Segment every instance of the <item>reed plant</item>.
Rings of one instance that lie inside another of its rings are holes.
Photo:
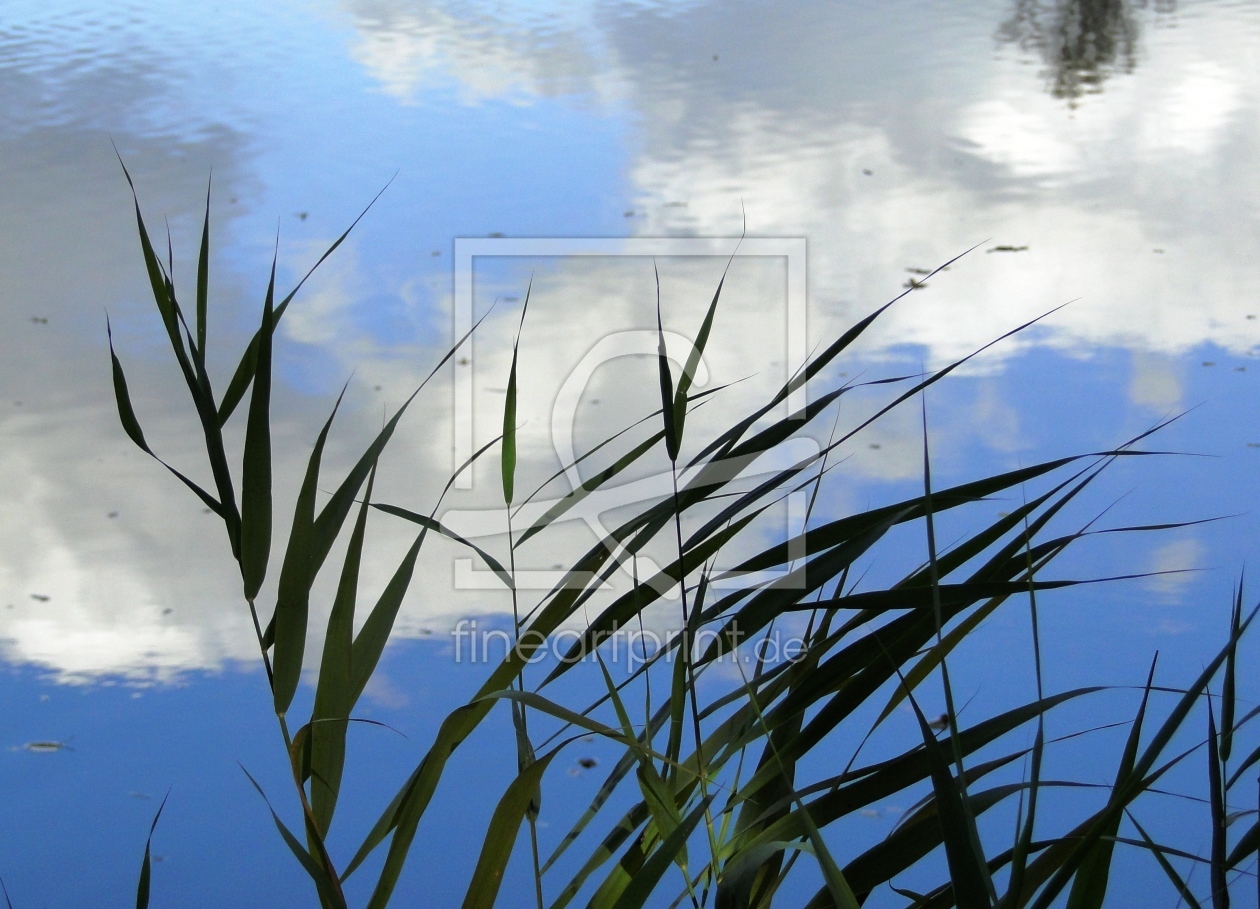
[[[503,785],[468,884],[464,909],[501,904],[504,873],[517,848],[529,849],[537,908],[677,906],[759,909],[791,901],[789,880],[820,880],[808,909],[854,909],[873,897],[917,907],[1099,907],[1124,884],[1111,876],[1118,852],[1137,850],[1168,879],[1170,900],[1221,909],[1254,881],[1260,826],[1242,786],[1260,761],[1253,711],[1238,708],[1238,642],[1254,618],[1239,582],[1219,652],[1188,683],[1170,684],[1151,665],[1109,784],[1065,825],[1078,803],[1064,797],[1089,781],[1050,779],[1043,772],[1049,753],[1065,741],[1047,737],[1046,715],[1100,695],[1098,686],[1049,691],[1042,668],[1037,595],[1102,580],[1046,577],[1052,561],[1100,533],[1087,520],[1071,531],[1055,530],[1110,464],[1155,453],[1142,447],[1158,427],[1111,449],[1062,457],[944,487],[935,485],[925,419],[920,492],[825,521],[813,518],[814,504],[837,472],[838,455],[895,409],[923,407],[923,394],[977,354],[922,375],[884,379],[892,399],[810,455],[750,485],[744,467],[792,439],[823,431],[859,383],[842,381],[835,368],[896,299],[882,306],[819,349],[773,396],[711,437],[696,439],[690,415],[711,393],[692,387],[720,307],[720,282],[681,370],[666,357],[658,289],[659,399],[644,403],[651,416],[579,457],[590,478],[522,527],[516,451],[517,349],[513,350],[501,435],[472,458],[499,458],[507,550],[498,557],[442,525],[438,500],[423,510],[372,498],[379,460],[411,403],[468,338],[460,338],[391,417],[320,505],[321,460],[340,397],[314,443],[284,543],[275,602],[259,602],[272,559],[271,387],[275,330],[305,280],[278,299],[274,259],[257,329],[221,395],[215,395],[207,367],[209,195],[190,312],[178,300],[168,264],[156,252],[136,200],[139,239],[152,295],[203,432],[213,488],[203,488],[148,447],[111,339],[113,381],[122,428],[221,519],[236,562],[288,759],[297,826],[271,815],[324,909],[348,906],[342,884],[369,862],[379,870],[366,906],[381,909],[390,902],[418,832],[446,770],[475,729],[503,717],[514,729],[518,774]],[[468,548],[501,580],[512,605],[514,645],[464,704],[444,718],[433,741],[351,854],[334,857],[327,845],[347,769],[347,729],[388,642],[426,541],[440,535]],[[532,603],[517,583],[516,553],[543,542],[566,513],[662,451],[668,460],[671,494],[643,505],[567,565],[563,580]],[[951,659],[999,609],[1027,613],[1033,698],[966,723],[950,679]],[[549,767],[576,738],[604,737],[620,751],[593,801],[552,844],[539,837]],[[1142,820],[1146,796],[1191,764],[1207,763],[1206,798],[1184,802],[1211,845],[1206,855],[1153,839]],[[364,615],[360,577],[367,522],[374,516],[412,524],[415,541]],[[680,632],[623,679],[613,678],[600,643],[674,601]],[[324,569],[337,573],[309,717],[292,715],[308,641],[314,581]],[[733,569],[718,571],[717,560],[791,493],[804,493],[811,503],[805,529],[754,547]],[[843,824],[895,796],[912,804],[887,836],[858,847]],[[860,566],[913,533],[923,544],[916,565],[888,582],[866,582]],[[804,629],[793,660],[734,659],[785,621]],[[555,632],[576,620],[582,631],[567,653],[541,673],[529,661]],[[867,759],[867,743],[907,706],[917,733]],[[232,463],[223,431],[249,394],[243,448]],[[582,702],[560,680],[575,671],[593,673],[599,694]],[[961,514],[969,529],[949,546],[938,545],[937,523]],[[632,590],[603,597],[603,583],[624,567],[635,575]],[[655,574],[639,579],[640,553],[670,552]],[[1004,493],[1022,502],[994,520],[984,504]],[[349,534],[340,566],[327,565],[336,540]],[[150,876],[147,849],[138,904],[147,905]],[[1119,535],[1168,529],[1162,525],[1108,528]],[[786,414],[799,389],[809,392],[805,406]],[[930,718],[927,702],[946,705],[939,719]],[[909,889],[906,875],[933,883]]]

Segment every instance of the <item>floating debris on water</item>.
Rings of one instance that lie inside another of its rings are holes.
[[[34,594],[30,594],[30,598],[39,602],[47,602],[50,600],[50,596],[41,594],[36,594],[32,593]]]
[[[589,757],[585,757],[578,759],[577,763],[584,769],[592,769],[598,765],[598,763],[596,759]]]
[[[986,253],[999,252],[1015,252],[1026,251],[1030,248],[1026,245],[1017,246],[1007,245],[999,245],[985,251]]]
[[[149,794],[141,792],[136,791],[132,791],[127,794],[130,798],[146,800],[153,798]]]
[[[880,811],[875,809],[863,809],[859,812],[861,816],[867,818],[878,818],[882,815]]]
[[[26,743],[20,746],[13,746],[10,750],[16,751],[23,750],[33,753],[52,753],[59,752],[63,750],[74,750],[67,742],[51,741],[35,741]]]
[[[39,324],[47,324],[49,320],[45,317],[32,316],[31,319],[32,323]]]
[[[1215,361],[1203,361],[1202,366],[1205,367],[1212,367],[1216,366]]]
[[[919,275],[927,275],[931,274],[931,270],[929,269],[914,267],[907,267],[906,270],[909,273]]]
[[[928,722],[928,725],[931,730],[935,732],[940,732],[945,730],[949,726],[948,716],[944,713],[935,719]]]
[[[916,280],[913,278],[909,278],[903,286],[908,289],[912,289],[914,290],[926,288],[928,285],[924,282]]]

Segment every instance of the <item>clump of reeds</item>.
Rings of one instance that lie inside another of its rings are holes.
[[[934,487],[925,427],[921,494],[827,521],[761,548],[718,579],[714,563],[742,530],[793,491],[818,497],[839,448],[897,407],[911,406],[967,359],[902,382],[904,390],[856,428],[754,486],[738,482],[744,465],[826,420],[856,386],[833,379],[833,366],[888,308],[887,303],[824,347],[763,404],[712,438],[692,442],[687,417],[700,399],[691,386],[719,310],[720,284],[681,371],[659,350],[660,399],[641,439],[612,437],[599,455],[605,466],[528,527],[515,526],[517,355],[514,349],[501,436],[473,457],[500,455],[508,556],[472,549],[500,577],[511,600],[518,642],[462,707],[445,717],[434,741],[350,857],[334,858],[325,846],[345,775],[347,727],[388,641],[423,544],[436,533],[470,546],[428,513],[371,500],[379,457],[426,379],[385,424],[321,508],[315,506],[330,415],[309,456],[270,609],[256,600],[272,561],[270,394],[274,331],[298,289],[276,302],[274,259],[259,326],[223,394],[216,397],[206,367],[209,198],[190,324],[136,207],[143,257],[155,302],[201,424],[215,488],[208,490],[161,462],[224,522],[271,689],[302,822],[295,832],[272,810],[279,832],[312,881],[322,907],[346,907],[342,883],[379,849],[386,853],[367,906],[387,905],[442,775],[463,741],[505,701],[516,734],[518,765],[488,826],[464,902],[467,908],[493,906],[523,826],[528,826],[536,905],[560,909],[580,899],[592,907],[674,906],[770,907],[801,862],[814,865],[823,882],[808,907],[858,907],[880,887],[918,907],[1102,907],[1117,851],[1140,849],[1165,873],[1179,901],[1222,908],[1260,846],[1260,825],[1232,796],[1243,775],[1260,761],[1260,748],[1230,762],[1256,710],[1237,717],[1236,648],[1255,611],[1245,614],[1239,586],[1224,647],[1155,720],[1156,671],[1151,669],[1103,804],[1065,829],[1048,829],[1042,815],[1068,782],[1043,778],[1046,714],[1101,689],[1043,690],[1036,594],[1086,582],[1044,577],[1048,565],[1090,531],[1051,534],[1046,527],[1117,459],[1140,456],[1143,435],[1111,450],[1061,458],[945,488]],[[580,501],[662,447],[670,465],[672,494],[637,511],[570,564],[564,580],[535,603],[520,603],[515,555]],[[1025,704],[964,724],[949,680],[950,657],[995,610],[1028,609],[1037,695]],[[574,737],[594,733],[623,749],[592,804],[545,855],[536,829],[548,767]],[[1209,855],[1201,856],[1153,840],[1139,820],[1139,803],[1175,766],[1207,759]],[[598,642],[631,625],[675,588],[680,596],[682,632],[620,683],[604,666]],[[366,523],[374,510],[416,525],[415,541],[361,623],[356,623]],[[349,537],[328,619],[311,715],[301,721],[290,715],[303,664],[313,583],[349,522]],[[759,658],[726,686],[708,670],[785,619],[804,622],[799,658],[770,665]],[[921,564],[891,583],[864,587],[854,566],[912,525],[925,542]],[[998,520],[982,519],[952,547],[937,549],[936,519],[1030,484],[1046,487]],[[857,851],[836,835],[841,823],[898,793],[916,801],[882,842]],[[653,543],[670,546],[672,562],[607,603],[596,597],[603,581]],[[913,710],[919,735],[891,757],[863,761],[863,745],[899,704]],[[529,658],[561,625],[587,615],[581,637],[541,681],[525,678]],[[602,694],[586,703],[559,703],[550,684],[579,665],[598,674]],[[134,442],[153,457],[132,407],[122,366],[110,348],[121,425]],[[249,392],[243,452],[233,469],[222,431]],[[896,884],[904,871],[934,869],[938,883],[917,893]],[[1017,820],[1009,833],[984,822],[994,808],[1012,806]],[[940,720],[930,720],[920,703],[927,685],[947,706]],[[630,810],[606,819],[613,792],[633,792]],[[811,400],[798,412],[776,417],[808,382]],[[1186,724],[1200,724],[1207,735],[1171,750]],[[140,896],[147,904],[150,872],[146,853]],[[628,693],[647,693],[637,717]],[[464,337],[435,365],[429,379],[455,354]]]

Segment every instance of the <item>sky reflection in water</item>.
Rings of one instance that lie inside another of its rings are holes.
[[[177,280],[189,279],[205,178],[214,171],[213,370],[222,383],[256,316],[278,220],[283,281],[294,282],[396,170],[397,178],[348,243],[323,267],[282,323],[275,446],[285,503],[333,394],[349,376],[346,408],[326,462],[344,469],[389,408],[402,402],[451,338],[454,237],[738,237],[804,237],[808,243],[808,340],[819,344],[964,249],[976,250],[897,304],[843,370],[868,378],[936,367],[1065,302],[1042,326],[997,345],[928,399],[941,481],[1119,443],[1168,414],[1199,405],[1158,444],[1214,456],[1122,467],[1097,506],[1133,489],[1109,518],[1116,524],[1244,512],[1257,499],[1259,324],[1260,82],[1253,60],[1260,10],[1248,3],[1015,2],[838,4],[289,2],[258,12],[244,5],[13,6],[0,33],[0,186],[0,306],[6,318],[0,404],[0,643],[30,739],[74,736],[58,682],[193,682],[190,692],[246,685],[234,676],[201,677],[257,658],[219,525],[122,437],[106,380],[105,309],[154,448],[179,466],[202,463],[144,286],[126,187],[109,144],[112,138],[133,173],[152,227],[166,214],[175,240]],[[497,258],[477,264],[476,313],[498,300],[469,358],[478,444],[494,437],[520,303],[531,273],[536,281],[522,351],[523,488],[559,469],[552,406],[569,373],[605,334],[652,326],[652,262]],[[1220,635],[1228,589],[1256,534],[1253,516],[1085,553],[1068,567],[1080,573],[1202,568],[1084,597],[1096,634],[1063,646],[1064,675],[1097,667],[1131,682],[1156,646],[1190,667]],[[710,386],[745,379],[696,420],[710,429],[760,399],[786,375],[783,262],[736,260],[707,363]],[[384,469],[379,498],[427,511],[453,460],[451,369],[405,421]],[[919,478],[920,425],[910,410],[865,433],[820,506],[822,517],[912,489]],[[430,592],[408,598],[399,625],[429,668],[442,665],[455,618],[510,610],[500,591],[455,589],[454,549],[434,545],[423,562]],[[574,433],[590,445],[651,408],[653,364],[640,356],[599,367],[579,400]],[[717,258],[661,262],[667,327],[691,333],[723,267]],[[494,465],[447,503],[462,512],[494,505]],[[382,584],[398,555],[384,543],[364,571],[368,586]],[[14,758],[88,761],[88,748]],[[563,546],[589,546],[589,530],[564,529]],[[555,560],[546,552],[526,567],[547,571]]]

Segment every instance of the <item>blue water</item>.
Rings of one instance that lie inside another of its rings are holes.
[[[456,238],[726,238],[805,238],[808,248],[808,346],[824,342],[929,269],[974,246],[976,250],[891,309],[841,368],[868,378],[937,367],[1066,302],[1041,325],[995,347],[927,396],[934,474],[941,485],[1062,455],[1110,449],[1172,415],[1186,413],[1149,443],[1171,454],[1118,462],[1061,525],[1110,527],[1222,517],[1217,523],[1083,541],[1050,573],[1058,578],[1182,571],[1046,595],[1042,615],[1050,687],[1140,684],[1155,650],[1168,685],[1189,679],[1223,640],[1232,588],[1255,555],[1260,454],[1260,255],[1260,81],[1253,62],[1260,12],[1252,2],[1119,3],[1115,45],[1097,62],[1062,66],[1055,23],[1089,3],[648,3],[626,0],[556,3],[287,0],[281,3],[7,3],[0,33],[0,314],[0,788],[0,873],[17,907],[128,904],[152,813],[171,792],[154,844],[154,905],[309,905],[309,890],[237,762],[256,776],[289,822],[296,820],[250,622],[220,527],[120,433],[107,378],[106,312],[148,437],[166,458],[204,479],[197,434],[144,284],[130,199],[111,140],[133,176],[151,231],[172,234],[177,285],[189,288],[207,180],[213,172],[211,372],[221,390],[259,314],[272,254],[288,289],[388,182],[387,191],[300,295],[281,326],[275,397],[279,532],[311,442],[342,384],[350,383],[326,460],[342,471],[452,340]],[[377,497],[428,511],[463,438],[483,444],[497,434],[512,340],[530,275],[536,280],[522,351],[522,489],[558,470],[553,405],[567,376],[602,337],[655,326],[649,263],[508,258],[475,264],[474,312],[493,310],[468,353],[425,389],[386,458]],[[420,758],[444,715],[476,690],[486,667],[453,662],[449,633],[460,617],[507,622],[507,595],[461,582],[455,548],[430,545],[421,561],[425,588],[409,597],[364,713],[399,730],[356,729],[357,788],[338,822],[361,833]],[[462,898],[487,816],[515,767],[505,711],[463,746],[417,839],[397,904],[449,905]],[[697,435],[761,396],[789,372],[790,307],[779,262],[737,261],[707,362],[714,384],[746,378],[694,425]],[[819,505],[819,519],[917,492],[922,473],[918,408],[861,435]],[[1012,607],[986,623],[982,652],[961,656],[955,678],[980,713],[1031,696],[1027,614]],[[594,371],[570,425],[585,444],[640,416],[653,393],[651,361],[630,356]],[[541,839],[554,843],[600,783],[612,746],[580,742],[553,768]],[[661,259],[667,328],[694,331],[724,260]],[[1145,905],[1170,893],[1150,860],[1127,859],[1115,905]],[[410,537],[382,520],[364,586],[380,589]],[[493,463],[445,503],[460,513],[496,507]],[[1135,704],[1123,692],[1063,721],[1058,731],[1128,718]],[[524,838],[499,904],[532,905]],[[1175,799],[1150,827],[1176,835],[1198,809]],[[1103,783],[1112,771],[1065,745],[1062,765]],[[843,829],[856,842],[874,841],[896,812]],[[565,527],[560,552],[590,543],[580,527]],[[522,551],[531,572],[552,569],[551,553]],[[351,897],[364,898],[372,863],[351,880]],[[807,869],[790,894],[810,894],[819,882]],[[575,699],[600,682],[593,675],[562,691]],[[905,539],[901,555],[913,565],[923,541]]]

